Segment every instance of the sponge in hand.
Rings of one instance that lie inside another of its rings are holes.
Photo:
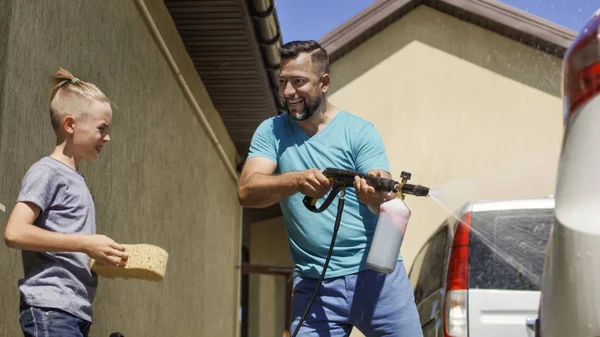
[[[148,244],[124,244],[125,252],[129,255],[126,266],[119,266],[107,265],[99,263],[92,258],[90,262],[91,270],[101,277],[110,278],[114,278],[137,279],[153,281],[161,281],[165,275],[168,258],[168,254],[163,248]]]

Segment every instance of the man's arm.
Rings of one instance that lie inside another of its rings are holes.
[[[274,175],[276,168],[276,163],[269,159],[261,157],[252,157],[245,162],[239,181],[238,188],[238,196],[241,206],[245,207],[256,208],[268,207],[293,194],[298,191],[297,176],[297,172],[291,172],[280,175]]]
[[[314,197],[320,198],[325,195],[330,188],[330,183],[320,170],[314,169],[302,171],[290,172],[278,175],[274,174],[276,167],[276,163],[269,159],[261,157],[252,157],[245,162],[238,186],[238,196],[240,203],[243,207],[254,208],[261,208],[270,206],[298,192]]]
[[[379,177],[392,178],[389,172],[389,163],[381,135],[372,123],[368,123],[363,125],[355,140],[356,164],[357,170],[361,172],[366,172],[371,175]],[[380,205],[384,202],[393,199],[396,195],[383,192],[377,192],[367,184],[366,180],[356,177],[354,183],[358,198],[364,204],[366,204],[373,213],[379,214]]]
[[[6,225],[4,238],[5,244],[9,247],[23,250],[43,252],[83,252],[101,263],[118,265],[123,264],[127,257],[124,247],[116,243],[111,239],[103,235],[84,235],[60,233],[46,230],[34,225],[35,220],[41,212],[40,208],[32,202],[18,202],[15,206]]]

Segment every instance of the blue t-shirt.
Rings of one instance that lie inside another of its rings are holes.
[[[257,128],[251,143],[248,158],[259,156],[267,158],[277,163],[276,174],[315,168],[323,170],[327,168],[347,169],[362,172],[378,169],[390,172],[389,163],[381,137],[372,123],[345,111],[339,111],[323,129],[312,137],[308,137],[296,121],[283,114],[266,120]],[[301,276],[316,278],[320,276],[330,245],[336,216],[339,197],[322,213],[314,213],[305,208],[302,202],[304,195],[297,193],[280,201],[280,203],[288,236],[292,259],[296,265],[295,271]],[[343,216],[331,260],[325,277],[336,277],[355,273],[366,268],[366,261],[378,217],[359,201],[354,188],[347,188]],[[327,195],[316,203],[318,207],[325,199]]]

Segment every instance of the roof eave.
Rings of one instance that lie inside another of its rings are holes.
[[[331,64],[366,40],[419,6],[423,5],[454,16],[515,40],[547,53],[562,58],[566,50],[577,34],[576,32],[535,16],[499,2],[495,2],[476,0],[383,0],[375,3],[323,37],[320,42],[329,53]]]

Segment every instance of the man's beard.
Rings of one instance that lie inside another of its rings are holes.
[[[293,113],[290,108],[286,102],[286,107],[289,116],[293,119],[297,121],[302,121],[310,119],[319,108],[322,100],[321,95],[319,95],[313,100],[311,105],[305,98],[304,103],[304,110],[299,113]]]

